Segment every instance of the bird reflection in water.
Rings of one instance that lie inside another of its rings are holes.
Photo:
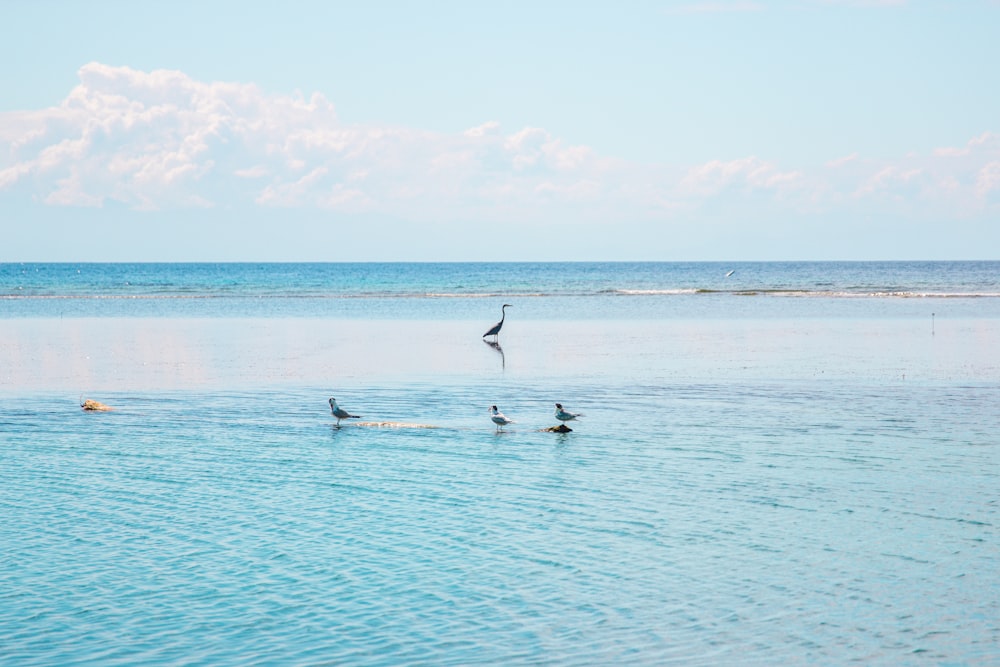
[[[483,339],[483,342],[496,351],[500,354],[501,358],[501,364],[502,368],[505,368],[505,357],[503,349],[498,342]]]

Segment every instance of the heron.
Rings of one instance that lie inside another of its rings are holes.
[[[336,399],[331,397],[329,400],[329,404],[333,415],[337,420],[337,425],[339,428],[341,419],[359,419],[361,416],[349,414],[338,405]]]
[[[502,315],[501,320],[497,323],[485,333],[483,334],[483,338],[486,338],[488,336],[493,336],[495,341],[497,340],[498,334],[502,327],[504,322],[505,316],[505,311],[506,307],[512,307],[512,304],[503,304],[502,309]]]
[[[491,414],[491,419],[497,426],[497,430],[498,432],[502,430],[503,426],[514,422],[499,411],[497,406],[493,405],[490,410]]]
[[[572,413],[564,410],[561,403],[556,403],[555,417],[559,420],[563,422],[574,420],[578,417],[584,416],[580,413]]]

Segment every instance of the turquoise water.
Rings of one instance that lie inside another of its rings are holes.
[[[820,316],[853,317],[889,316],[925,317],[945,303],[953,316],[1000,317],[1000,262],[748,262],[740,263],[549,263],[391,264],[0,264],[0,308],[4,317],[325,317],[374,319],[461,319],[499,316],[500,302],[516,299],[520,319],[626,319],[702,317],[736,318]]]
[[[998,536],[1000,371],[997,263],[939,265],[794,265],[638,265],[541,265],[531,265],[536,286],[519,283],[522,271],[506,265],[188,265],[1,265],[0,400],[0,651],[4,665],[643,664],[994,664],[1000,661],[1000,559]],[[556,400],[584,414],[567,434],[546,433]],[[480,341],[504,301],[512,304],[497,350]],[[364,419],[335,428],[325,401],[331,395]],[[81,393],[116,407],[112,413],[84,413],[76,406]],[[486,414],[493,402],[517,422],[498,434]],[[726,281],[759,266],[757,276],[730,290]]]
[[[1000,296],[1000,262],[996,261],[942,262],[708,262],[674,263],[643,262],[511,263],[425,263],[183,264],[87,264],[0,264],[0,296],[160,297],[350,297],[373,296],[380,298],[405,297],[498,295],[515,296],[709,292],[886,295],[897,294],[968,295]]]

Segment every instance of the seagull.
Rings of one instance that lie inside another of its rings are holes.
[[[505,317],[505,311],[506,307],[512,307],[512,304],[503,304],[502,309],[502,317],[500,321],[491,328],[485,333],[483,334],[483,338],[486,338],[488,336],[493,336],[495,341],[497,340],[498,334],[503,325]]]
[[[498,409],[496,405],[491,406],[491,419],[497,426],[497,431],[502,430],[502,427],[515,421],[508,418],[502,413]]]
[[[574,413],[568,412],[564,410],[562,404],[556,403],[555,417],[559,420],[563,422],[574,420],[578,417],[583,416],[582,413]]]
[[[337,419],[338,428],[342,419],[358,419],[360,416],[350,414],[344,410],[337,404],[336,399],[331,397],[329,402],[333,416]]]
[[[726,277],[728,277],[732,276],[735,271],[735,269],[731,270],[726,273]]]

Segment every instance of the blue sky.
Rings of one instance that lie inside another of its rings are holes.
[[[996,259],[1000,252],[1000,3],[995,0],[748,0],[573,3],[231,2],[45,2],[6,2],[0,13],[0,159],[0,261],[168,261],[567,260]]]

